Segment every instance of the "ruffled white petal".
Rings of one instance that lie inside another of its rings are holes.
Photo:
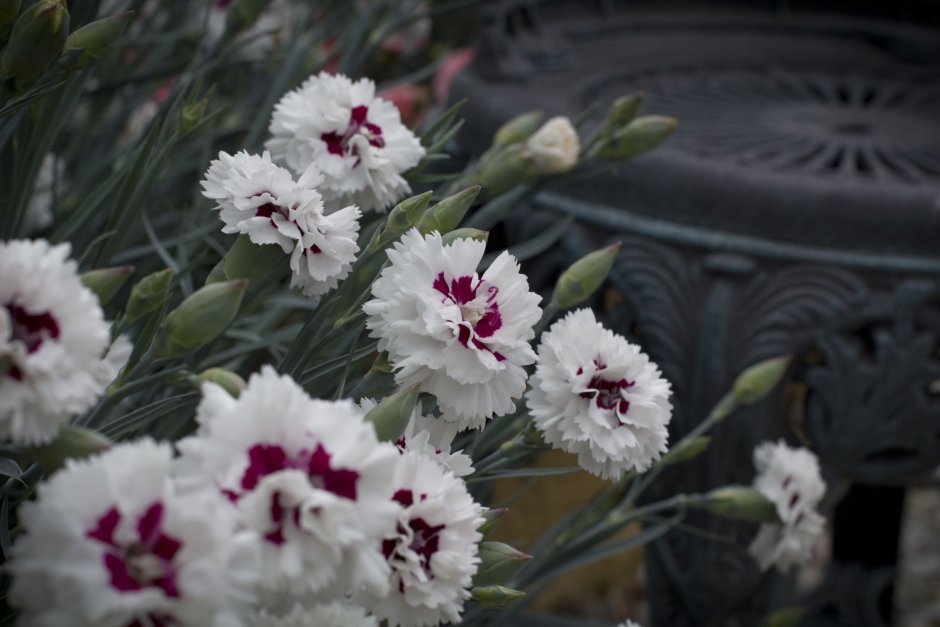
[[[426,627],[448,622],[459,623],[464,602],[469,596],[469,588],[479,563],[478,545],[482,538],[478,530],[484,521],[481,507],[473,501],[463,482],[426,456],[406,451],[396,469],[395,480],[396,489],[395,498],[400,507],[396,531],[386,536],[382,543],[382,549],[391,569],[391,584],[386,595],[362,594],[358,599],[379,618],[388,621],[389,627]]]
[[[763,523],[750,547],[751,552],[763,571],[773,566],[785,573],[793,566],[805,564],[812,556],[813,550],[825,529],[825,519],[818,513],[817,508],[825,493],[826,486],[822,479],[817,458],[812,452],[804,448],[791,448],[781,441],[775,443],[765,442],[754,449],[754,462],[757,472],[753,486],[774,504],[781,524]]]
[[[296,600],[326,597],[365,587],[383,591],[388,585],[388,568],[377,549],[377,541],[394,526],[395,508],[390,500],[398,452],[392,444],[378,443],[372,426],[363,420],[363,413],[350,401],[331,402],[312,399],[294,381],[268,367],[252,377],[237,400],[212,383],[204,384],[204,398],[197,411],[198,433],[180,442],[179,481],[190,490],[210,486],[225,493],[233,501],[242,527],[254,531],[260,548],[261,594],[269,609],[289,609]]]
[[[375,96],[375,84],[366,77],[354,82],[345,76],[322,73],[310,77],[298,88],[285,95],[276,105],[269,128],[272,137],[266,144],[274,159],[298,173],[314,163],[324,176],[324,181],[320,188],[329,208],[357,205],[364,211],[385,210],[411,190],[402,173],[415,166],[425,154],[425,150],[411,131],[401,123],[399,111],[393,104]]]
[[[15,541],[9,567],[13,577],[9,601],[22,612],[22,624],[46,626],[71,625],[78,627],[123,627],[136,621],[145,625],[156,617],[182,625],[238,624],[237,616],[254,601],[249,591],[256,579],[254,546],[246,534],[235,532],[233,511],[215,491],[180,495],[170,481],[171,447],[145,439],[131,444],[123,444],[86,460],[68,462],[65,468],[39,487],[39,500],[21,505],[18,516],[25,533]]]
[[[658,368],[639,348],[598,324],[591,309],[582,309],[571,313],[554,324],[543,336],[538,352],[538,365],[530,381],[531,389],[527,396],[529,410],[546,441],[555,447],[578,455],[579,464],[586,470],[604,478],[617,479],[630,470],[644,471],[667,450],[668,424],[671,420],[670,385],[662,376]]]
[[[115,363],[126,357],[124,340],[116,343],[112,355],[102,360],[110,342],[109,326],[94,294],[81,283],[75,262],[69,259],[69,244],[51,246],[45,241],[14,240],[0,244],[0,363],[4,364],[0,374],[0,438],[26,444],[42,443],[52,439],[67,418],[91,408],[116,373]]]
[[[501,254],[481,277],[475,272],[485,250],[485,243],[470,239],[459,239],[445,247],[437,232],[424,236],[412,228],[388,253],[389,263],[372,286],[373,299],[363,306],[372,337],[379,338],[378,349],[387,351],[397,370],[396,381],[403,386],[420,385],[422,390],[434,394],[445,419],[455,422],[459,429],[482,427],[488,418],[512,412],[525,389],[526,373],[523,367],[534,362],[535,354],[528,342],[534,337],[534,326],[541,316],[540,297],[529,291],[528,282],[514,258],[508,253]]]

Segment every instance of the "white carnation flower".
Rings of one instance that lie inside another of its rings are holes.
[[[432,416],[424,415],[419,402],[415,408],[403,433],[395,442],[400,452],[410,451],[427,456],[458,477],[468,476],[474,472],[471,458],[461,451],[451,452],[451,445],[456,433],[455,424]],[[365,414],[377,405],[376,401],[370,398],[364,398],[358,403]]]
[[[291,287],[300,287],[306,296],[318,297],[337,287],[339,281],[345,279],[349,274],[359,248],[357,241],[361,213],[357,207],[349,206],[327,215],[319,214],[314,229],[305,234],[302,240],[295,248],[291,256],[290,265],[293,272],[291,282]]]
[[[775,565],[782,573],[788,571],[791,566],[804,564],[811,558],[813,549],[824,531],[825,520],[816,510],[825,493],[826,486],[821,476],[817,458],[812,452],[804,448],[790,448],[782,440],[776,443],[764,442],[754,449],[754,462],[757,472],[753,486],[774,504],[782,524],[763,523],[749,549],[763,571]]]
[[[68,259],[70,248],[67,243],[52,247],[45,241],[14,240],[0,244],[0,437],[24,444],[42,443],[51,440],[69,417],[87,410],[95,403],[128,355],[126,340],[120,340],[106,358],[102,358],[110,344],[109,326],[94,294],[82,284],[74,261]]]
[[[307,79],[301,86],[285,95],[276,106],[269,127],[272,136],[265,146],[278,163],[283,163],[296,173],[304,172],[312,162],[326,177],[320,188],[329,208],[355,204],[363,210],[385,210],[409,191],[409,185],[401,174],[416,165],[426,152],[417,138],[401,123],[399,111],[394,104],[375,96],[375,85],[371,80],[364,78],[354,82],[345,76],[321,73]]]
[[[540,128],[525,142],[525,154],[532,162],[537,172],[544,175],[562,173],[571,169],[577,164],[580,148],[577,132],[567,117],[559,116],[551,119]]]
[[[396,380],[402,387],[421,383],[421,389],[434,395],[446,419],[456,422],[459,428],[481,428],[489,418],[515,411],[514,400],[523,395],[527,375],[523,367],[534,362],[535,355],[529,342],[534,336],[533,327],[541,317],[540,297],[532,292],[514,257],[505,250],[480,277],[476,270],[485,250],[485,243],[471,239],[459,239],[445,247],[438,232],[423,237],[416,229],[411,229],[388,252],[390,263],[371,286],[374,299],[364,305],[368,327],[379,340],[378,349],[386,352],[397,369]]]
[[[405,451],[396,470],[394,499],[401,507],[395,532],[386,536],[380,547],[392,570],[391,585],[386,596],[362,595],[363,604],[379,618],[387,620],[389,626],[419,627],[437,625],[444,622],[459,622],[464,601],[470,596],[469,588],[478,566],[478,545],[482,538],[478,530],[484,521],[481,508],[468,493],[465,484],[426,456]]]
[[[203,385],[204,397],[197,410],[198,433],[179,442],[181,485],[199,488],[208,484],[223,492],[233,502],[242,525],[256,532],[261,549],[261,591],[267,605],[288,603],[328,589],[344,591],[344,586],[374,586],[380,591],[388,586],[388,568],[375,544],[394,524],[395,509],[389,500],[393,490],[391,479],[399,456],[394,446],[378,442],[372,426],[364,421],[362,412],[350,401],[333,402],[311,399],[295,381],[267,366],[251,378],[237,400],[211,382]]]
[[[579,309],[555,323],[542,337],[538,352],[538,362],[527,399],[531,415],[547,442],[560,449],[577,454],[579,463],[585,470],[604,478],[618,479],[629,470],[644,471],[667,450],[668,424],[671,418],[670,385],[653,362],[637,346],[599,324],[590,309]]]
[[[249,623],[249,627],[378,627],[378,621],[373,617],[367,614],[365,610],[348,602],[335,601],[330,603],[317,605],[309,609],[299,604],[295,605],[290,612],[282,616],[273,615],[264,610],[253,616]]]
[[[25,533],[15,541],[8,569],[13,578],[9,600],[22,611],[22,624],[45,626],[120,627],[127,625],[219,625],[236,619],[236,615],[253,600],[247,591],[255,580],[253,543],[235,532],[231,507],[215,492],[179,496],[170,479],[172,452],[170,446],[145,440],[119,446],[83,461],[70,460],[64,469],[39,486],[37,501],[21,505],[18,516]]]
[[[312,163],[295,182],[291,172],[274,164],[268,152],[260,156],[243,151],[233,155],[222,152],[211,164],[202,183],[204,196],[215,201],[224,225],[223,233],[244,233],[257,245],[277,244],[286,253],[291,255],[292,287],[300,287],[305,295],[318,297],[332,289],[348,275],[358,250],[359,209],[351,205],[325,216],[322,198],[317,189],[324,179]]]

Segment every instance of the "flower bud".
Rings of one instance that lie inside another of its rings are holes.
[[[461,222],[480,191],[480,186],[476,185],[443,199],[424,213],[416,227],[423,235],[436,231],[442,234],[449,232],[456,228]]]
[[[38,78],[59,55],[63,48],[68,35],[70,19],[66,0],[40,0],[23,11],[15,22],[9,39],[0,58],[0,75],[14,77],[18,85]]]
[[[133,16],[133,11],[110,16],[90,23],[71,33],[66,40],[62,57],[59,62],[60,66],[68,70],[76,70],[84,68],[103,56],[105,51],[123,32]]]
[[[542,112],[538,111],[533,111],[521,114],[504,123],[497,131],[493,140],[493,145],[502,146],[524,142],[535,132],[542,120],[543,116]]]
[[[253,283],[260,285],[270,281],[279,273],[287,274],[289,267],[284,261],[284,255],[282,249],[275,245],[258,245],[253,243],[247,235],[242,234],[238,236],[235,242],[222,259],[210,273],[206,280],[206,284],[222,282],[227,280],[246,279]]]
[[[96,295],[100,304],[104,305],[110,302],[133,272],[134,266],[120,266],[93,270],[80,274],[81,282]]]
[[[641,92],[618,97],[611,105],[607,121],[608,128],[617,129],[626,125],[635,119],[644,101],[644,96]]]
[[[536,172],[540,175],[559,174],[570,170],[577,164],[580,152],[580,145],[577,132],[567,117],[559,116],[548,121],[534,134],[526,142],[526,154],[532,162]]]
[[[207,108],[212,95],[213,89],[210,89],[208,93],[201,98],[193,99],[185,104],[182,108],[180,114],[180,132],[184,135],[188,133],[196,127],[204,119]]]
[[[168,314],[164,323],[167,332],[165,352],[168,356],[177,356],[189,350],[197,348],[217,338],[235,318],[248,283],[248,280],[240,279],[205,286],[188,297],[173,311]]]
[[[240,396],[241,391],[245,389],[246,383],[242,377],[235,373],[222,368],[210,368],[200,373],[196,379],[197,385],[201,388],[203,383],[210,382],[217,384],[224,389],[232,396],[236,398]]]
[[[7,32],[18,16],[21,6],[22,0],[0,0],[0,43],[2,41]]]
[[[482,607],[487,608],[496,609],[505,607],[514,601],[525,596],[524,592],[508,588],[498,585],[489,585],[491,586],[475,587],[471,589],[471,598]]]
[[[485,242],[488,241],[489,232],[473,228],[462,228],[446,232],[442,237],[442,241],[445,246],[452,243],[458,239],[472,239]]]
[[[616,130],[599,144],[595,154],[600,158],[612,160],[625,160],[653,149],[667,137],[673,133],[679,123],[675,118],[653,115],[638,117],[625,126]]]
[[[531,560],[532,556],[524,553],[506,544],[498,542],[486,541],[479,544],[479,551],[480,565],[473,581],[474,586],[485,586],[507,581],[523,566],[526,561]]]
[[[130,323],[160,308],[164,303],[168,295],[173,274],[170,268],[148,275],[132,287],[130,297],[125,310],[125,322]]]
[[[791,357],[788,355],[773,358],[762,361],[750,367],[738,376],[733,385],[733,394],[738,405],[752,405],[762,400],[775,388],[783,377],[789,365]]]
[[[620,242],[593,252],[578,260],[562,273],[556,284],[551,303],[560,310],[572,307],[583,302],[593,294],[605,280],[619,251]]]
[[[710,444],[712,439],[711,436],[698,436],[693,438],[680,440],[677,444],[668,450],[658,463],[662,467],[687,461],[694,459],[704,452]]]
[[[382,441],[393,442],[403,433],[409,422],[419,397],[419,385],[400,390],[394,394],[383,399],[372,409],[365,416],[366,421],[373,423],[377,437]]]
[[[428,191],[419,195],[404,199],[389,212],[385,230],[380,237],[374,239],[371,252],[375,252],[383,245],[397,238],[420,222],[428,206],[433,192]]]
[[[55,439],[39,449],[37,453],[37,462],[47,475],[54,472],[63,466],[68,459],[81,459],[109,449],[112,445],[111,441],[99,433],[85,428],[73,426],[64,426],[59,432]]]
[[[715,489],[708,493],[703,503],[702,508],[714,514],[731,519],[758,522],[779,522],[775,505],[753,487],[747,486],[731,485]]]
[[[532,163],[526,156],[524,145],[512,144],[487,153],[481,160],[476,176],[478,182],[483,188],[484,195],[488,198],[500,195],[519,184],[532,180],[537,174]]]

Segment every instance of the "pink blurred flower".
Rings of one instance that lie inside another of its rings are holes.
[[[459,74],[471,64],[475,56],[475,49],[468,47],[456,50],[448,54],[441,64],[440,68],[435,76],[433,80],[434,97],[437,102],[443,102],[447,100],[452,83]]]

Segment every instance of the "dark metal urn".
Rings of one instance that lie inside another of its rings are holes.
[[[731,543],[676,532],[646,550],[653,625],[757,625],[769,610],[797,602],[812,608],[803,625],[882,625],[891,621],[891,587],[905,487],[930,473],[940,462],[940,35],[934,26],[905,22],[877,3],[858,5],[888,11],[878,19],[860,19],[831,12],[785,12],[775,5],[734,4],[707,11],[662,11],[662,6],[623,2],[481,2],[482,28],[476,67],[457,82],[455,95],[470,97],[463,147],[481,153],[500,122],[532,108],[573,117],[598,102],[597,123],[611,99],[628,92],[645,91],[648,112],[677,116],[680,130],[662,148],[604,174],[541,195],[508,227],[515,238],[529,236],[571,213],[577,224],[533,272],[546,277],[584,252],[615,240],[624,242],[608,290],[609,325],[642,343],[674,385],[673,439],[688,431],[703,418],[741,370],[759,360],[786,353],[795,356],[788,380],[775,396],[721,426],[705,459],[663,475],[662,492],[696,491],[752,480],[751,450],[761,440],[781,437],[808,444],[822,459],[833,512],[832,560],[823,583],[810,596],[794,597],[791,579],[759,572],[746,550],[756,528],[703,516],[691,522]]]

